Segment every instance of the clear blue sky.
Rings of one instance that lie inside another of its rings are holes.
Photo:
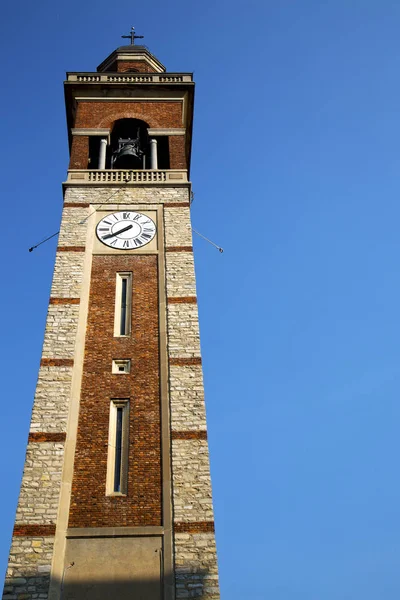
[[[1,116],[2,292],[0,296],[2,321],[1,370],[3,398],[0,407],[0,475],[3,487],[0,497],[0,572],[5,569],[19,488],[42,341],[56,245],[55,239],[29,255],[27,248],[58,229],[68,155],[62,84],[66,70],[91,71],[112,51],[133,23],[151,50],[171,71],[193,71],[197,82],[192,177],[194,187],[193,226],[225,248],[223,255],[200,239],[194,239],[222,600],[398,600],[400,595],[400,480],[399,476],[400,372],[399,320],[400,190],[400,3],[391,0],[213,1],[154,0],[149,3],[96,0],[34,3],[23,0],[4,7],[0,33],[2,64]]]

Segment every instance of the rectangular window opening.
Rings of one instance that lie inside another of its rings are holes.
[[[115,399],[111,400],[110,411],[109,434],[108,455],[107,476],[106,495],[126,495],[127,491],[128,444],[129,426],[129,400],[125,399]]]
[[[130,335],[131,329],[131,319],[132,297],[132,273],[117,273],[116,284],[116,298],[115,309],[114,332],[114,336],[118,337]]]

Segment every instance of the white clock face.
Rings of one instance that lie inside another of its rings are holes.
[[[126,210],[110,214],[103,218],[98,224],[96,228],[96,233],[99,240],[104,244],[110,247],[125,250],[130,250],[142,247],[151,241],[154,237],[156,233],[156,226],[153,220],[149,216],[139,213]]]

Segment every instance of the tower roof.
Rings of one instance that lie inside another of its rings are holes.
[[[110,54],[97,68],[97,72],[146,72],[161,73],[166,71],[165,67],[149,50],[146,46],[132,44],[119,47]]]

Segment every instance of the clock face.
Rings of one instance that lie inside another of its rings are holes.
[[[151,241],[154,237],[156,233],[156,226],[153,220],[149,217],[140,213],[129,211],[120,211],[106,216],[99,222],[96,228],[96,233],[99,240],[104,244],[110,247],[123,250],[130,250],[142,247]]]

